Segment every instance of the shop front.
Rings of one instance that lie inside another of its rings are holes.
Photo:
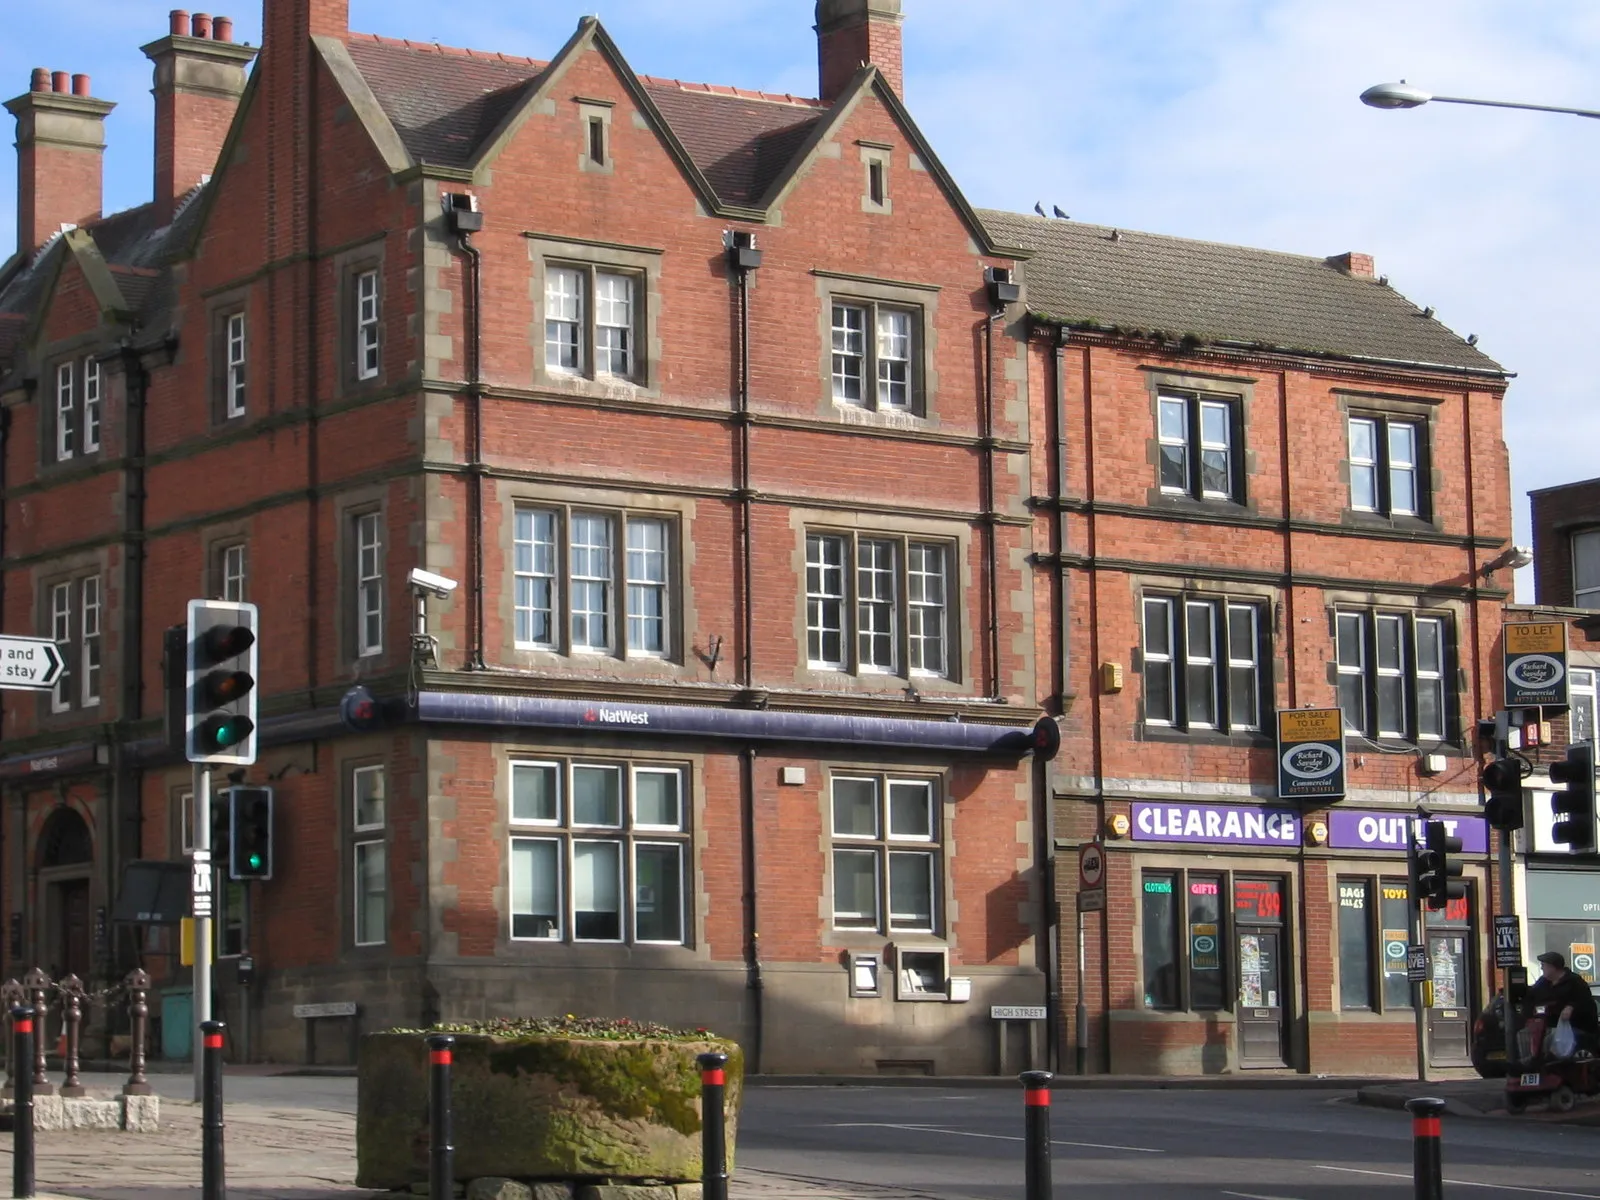
[[[1571,970],[1592,985],[1596,983],[1596,953],[1600,938],[1600,871],[1530,864],[1526,877],[1528,942],[1525,957],[1531,963],[1539,954],[1553,951],[1562,954]]]
[[[1305,812],[1288,807],[1134,801],[1126,814],[1126,836],[1107,843],[1114,891],[1123,879],[1136,903],[1125,936],[1115,911],[1106,913],[1106,956],[1112,981],[1109,1041],[1111,1071],[1204,1074],[1238,1070],[1286,1069],[1357,1073],[1406,1070],[1414,1059],[1415,1019],[1406,952],[1413,940],[1406,846],[1413,813],[1354,809]],[[1468,1065],[1471,1029],[1482,989],[1482,925],[1488,832],[1482,817],[1448,813],[1440,818],[1463,843],[1468,894],[1423,917],[1430,981],[1426,1018],[1433,1066]],[[1120,1005],[1115,991],[1120,942],[1138,952],[1137,988]]]

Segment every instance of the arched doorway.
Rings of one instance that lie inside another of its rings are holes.
[[[64,804],[56,808],[47,819],[39,837],[37,857],[39,882],[43,893],[43,923],[38,964],[57,980],[70,973],[86,979],[91,969],[91,934],[90,881],[93,859],[93,837],[81,814]]]

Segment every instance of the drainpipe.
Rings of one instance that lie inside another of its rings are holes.
[[[981,454],[981,518],[983,530],[984,567],[986,579],[986,601],[988,609],[987,636],[990,665],[988,694],[991,700],[999,700],[1001,696],[1000,644],[998,614],[999,592],[997,576],[997,516],[994,505],[994,486],[993,385],[995,323],[1004,313],[992,303],[984,324],[984,384],[982,401]]]
[[[468,616],[469,657],[466,666],[467,670],[487,670],[484,653],[485,634],[483,512],[481,337],[482,289],[481,251],[471,243],[471,233],[482,229],[482,214],[476,210],[475,196],[451,197],[451,201],[464,200],[472,204],[470,208],[449,207],[448,213],[462,252],[467,258],[472,300],[466,329],[468,378],[468,467],[469,515],[468,542],[469,574],[472,581],[471,607]]]
[[[145,511],[147,495],[146,437],[149,376],[142,359],[124,339],[120,351],[123,369],[127,417],[125,487],[124,584],[123,651],[121,657],[123,684],[118,724],[125,727],[142,719],[144,678],[143,629],[145,603],[146,529]],[[142,842],[142,769],[129,763],[123,751],[127,736],[117,736],[112,747],[112,854],[104,855],[107,870],[105,899],[108,905],[114,893],[119,865],[138,857]],[[106,947],[112,961],[106,965],[114,977],[119,973],[114,947]]]
[[[753,688],[753,642],[754,626],[752,525],[750,382],[750,273],[761,266],[762,255],[752,231],[732,230],[724,235],[724,244],[737,287],[738,337],[734,421],[737,429],[736,482],[741,578],[741,612],[739,682],[746,690]],[[760,952],[758,889],[758,844],[756,824],[755,779],[756,747],[746,744],[741,757],[740,799],[741,811],[746,972],[751,1001],[750,1074],[762,1072],[764,1040],[764,985]]]

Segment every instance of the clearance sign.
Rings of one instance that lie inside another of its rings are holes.
[[[1314,799],[1341,798],[1345,793],[1344,742],[1341,709],[1284,709],[1277,713],[1278,794],[1281,799]]]
[[[1561,622],[1508,624],[1504,627],[1505,707],[1510,708],[1529,706],[1547,706],[1564,707],[1568,705],[1567,660],[1567,626]]]

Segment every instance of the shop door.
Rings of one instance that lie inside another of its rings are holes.
[[[1427,936],[1434,998],[1428,1010],[1429,1059],[1431,1066],[1471,1066],[1469,1026],[1475,1012],[1471,1004],[1469,938],[1466,931],[1448,930],[1431,930]]]
[[[53,885],[58,889],[59,917],[59,940],[52,964],[58,978],[70,973],[86,979],[90,971],[90,936],[89,885],[87,880],[74,880]]]
[[[1283,1052],[1284,1036],[1282,971],[1280,964],[1280,933],[1276,929],[1240,926],[1236,932],[1240,978],[1238,1009],[1239,1063],[1241,1067],[1281,1067],[1286,1065]]]

